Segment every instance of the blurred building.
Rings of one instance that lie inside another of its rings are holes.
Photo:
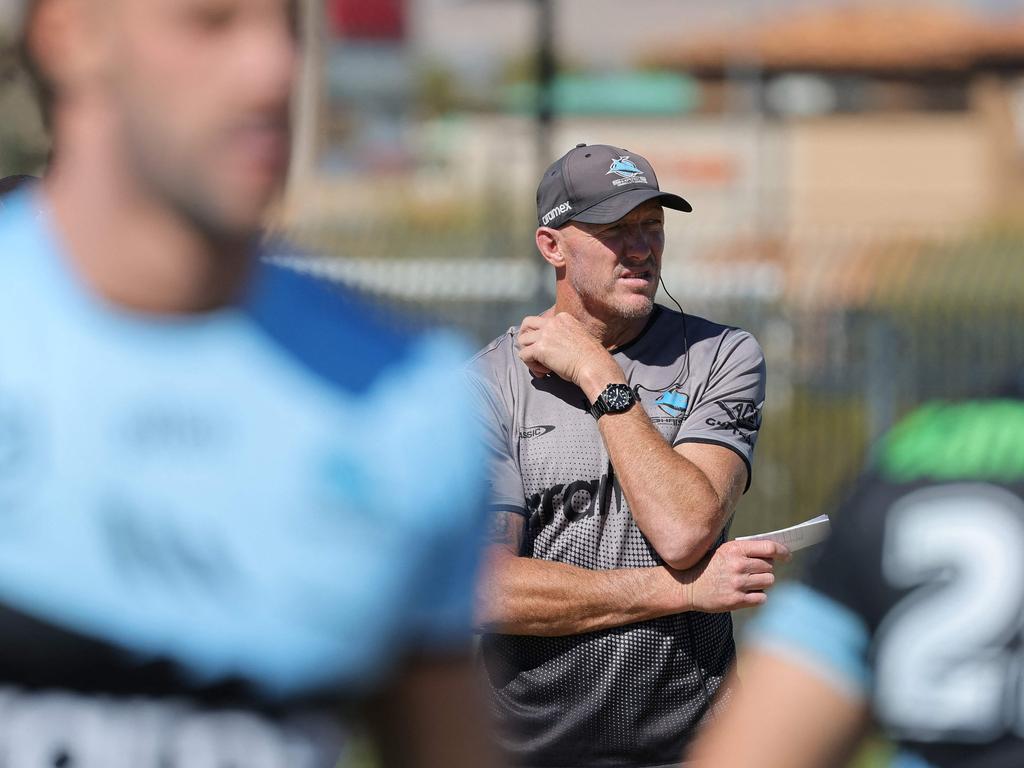
[[[868,5],[809,11],[734,29],[650,56],[651,63],[688,72],[700,80],[703,96],[701,111],[709,115],[751,110],[764,117],[768,141],[779,156],[773,168],[779,187],[786,190],[784,216],[789,225],[956,225],[1024,211],[1024,18],[983,17],[934,5]]]
[[[327,135],[325,165],[336,172],[353,172],[375,173],[384,170],[402,170],[410,161],[406,137],[408,118],[414,98],[414,65],[408,45],[408,9],[406,0],[329,0],[327,7],[329,26],[326,66],[328,105],[325,115]]]
[[[697,210],[692,223],[713,238],[717,232],[777,235],[820,227],[957,228],[1024,212],[1024,17],[983,16],[938,3],[826,5],[756,16],[697,36],[679,29],[678,42],[637,46],[635,34],[625,36],[636,56],[632,70],[573,69],[554,82],[554,154],[581,141],[617,143],[649,156],[665,185],[685,191]],[[498,198],[529,201],[539,172],[534,121],[535,86],[529,81],[490,84],[484,104],[432,114],[423,106],[423,23],[405,0],[370,3],[333,0],[334,39],[330,49],[327,171],[348,171],[348,185],[395,186],[414,208],[421,201],[433,210],[484,206]],[[532,3],[460,3],[464,13],[519,9]],[[659,19],[641,16],[631,26],[648,28]],[[653,40],[665,40],[663,26]]]

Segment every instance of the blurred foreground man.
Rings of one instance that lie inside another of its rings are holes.
[[[0,218],[0,751],[6,768],[49,766],[334,766],[343,745],[336,724],[345,709],[375,713],[385,765],[488,766],[467,659],[479,512],[475,427],[458,384],[464,349],[445,336],[401,333],[356,297],[337,293],[259,261],[260,222],[281,187],[289,161],[289,99],[298,56],[294,4],[281,0],[39,0],[26,10],[26,46],[53,102],[55,161],[42,185],[10,196]]]
[[[882,441],[874,461],[836,518],[833,535],[800,584],[782,586],[758,620],[742,662],[745,684],[724,717],[699,742],[693,756],[702,765],[717,768],[829,768],[844,765],[872,718],[900,747],[892,765],[904,768],[1018,768],[1024,764],[1024,556],[1024,400],[1013,398],[927,405],[905,419]]]
[[[737,500],[748,485],[764,396],[764,365],[760,347],[749,333],[655,305],[664,245],[664,207],[689,212],[685,199],[661,191],[649,162],[624,148],[579,145],[550,167],[539,185],[537,247],[556,275],[556,304],[501,336],[475,358],[472,377],[485,423],[492,464],[490,501],[494,537],[481,598],[482,659],[510,756],[524,766],[653,766],[673,764],[708,709],[734,658],[730,610],[760,604],[773,581],[773,559],[788,553],[772,542],[724,542]]]
[[[24,175],[14,175],[0,178],[0,212],[2,212],[6,204],[6,198],[21,188],[36,181],[35,177]]]
[[[21,187],[32,182],[36,181],[35,177],[24,175],[14,175],[0,178],[0,205],[2,205],[4,197],[14,192]]]

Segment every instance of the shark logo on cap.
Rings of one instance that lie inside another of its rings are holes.
[[[606,175],[615,174],[623,178],[629,178],[642,175],[643,171],[634,164],[629,158],[629,156],[621,156],[612,162]]]
[[[638,167],[628,156],[621,156],[612,162],[606,175],[614,174],[620,177],[612,180],[612,184],[617,187],[633,184],[647,184],[648,182],[643,170]]]

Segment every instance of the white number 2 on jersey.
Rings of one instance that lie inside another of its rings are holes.
[[[920,741],[952,740],[972,742],[990,740],[1011,729],[1024,733],[1020,650],[1010,650],[1014,639],[1019,637],[1024,611],[1024,504],[1015,494],[987,484],[953,484],[923,489],[905,496],[892,507],[887,520],[883,557],[883,574],[894,589],[916,588],[890,611],[880,626],[877,636],[875,703],[880,720],[904,738]]]

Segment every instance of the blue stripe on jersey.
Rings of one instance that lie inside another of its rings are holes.
[[[409,650],[462,648],[469,641],[474,580],[483,525],[482,466],[473,414],[460,382],[467,349],[447,333],[404,334],[393,330],[352,296],[341,302],[328,290],[279,268],[258,268],[252,299],[245,306],[174,320],[135,315],[106,306],[77,281],[46,218],[32,211],[40,199],[18,193],[0,216],[0,417],[26,429],[26,457],[14,471],[0,474],[0,600],[22,613],[116,645],[143,661],[172,659],[203,683],[237,675],[273,695],[292,695],[334,684],[353,692],[372,684]]]
[[[868,630],[862,619],[847,608],[804,584],[791,583],[782,585],[772,592],[767,605],[752,623],[747,641],[754,646],[777,649],[822,671],[846,690],[858,696],[866,696],[872,678],[866,656],[870,638]]]
[[[283,266],[263,262],[257,270],[245,308],[253,321],[268,335],[295,358],[297,363],[355,395],[365,393],[388,366],[400,363],[412,350],[416,336],[398,329],[399,320],[393,316],[385,317],[382,311],[349,289],[328,285],[324,281]]]

